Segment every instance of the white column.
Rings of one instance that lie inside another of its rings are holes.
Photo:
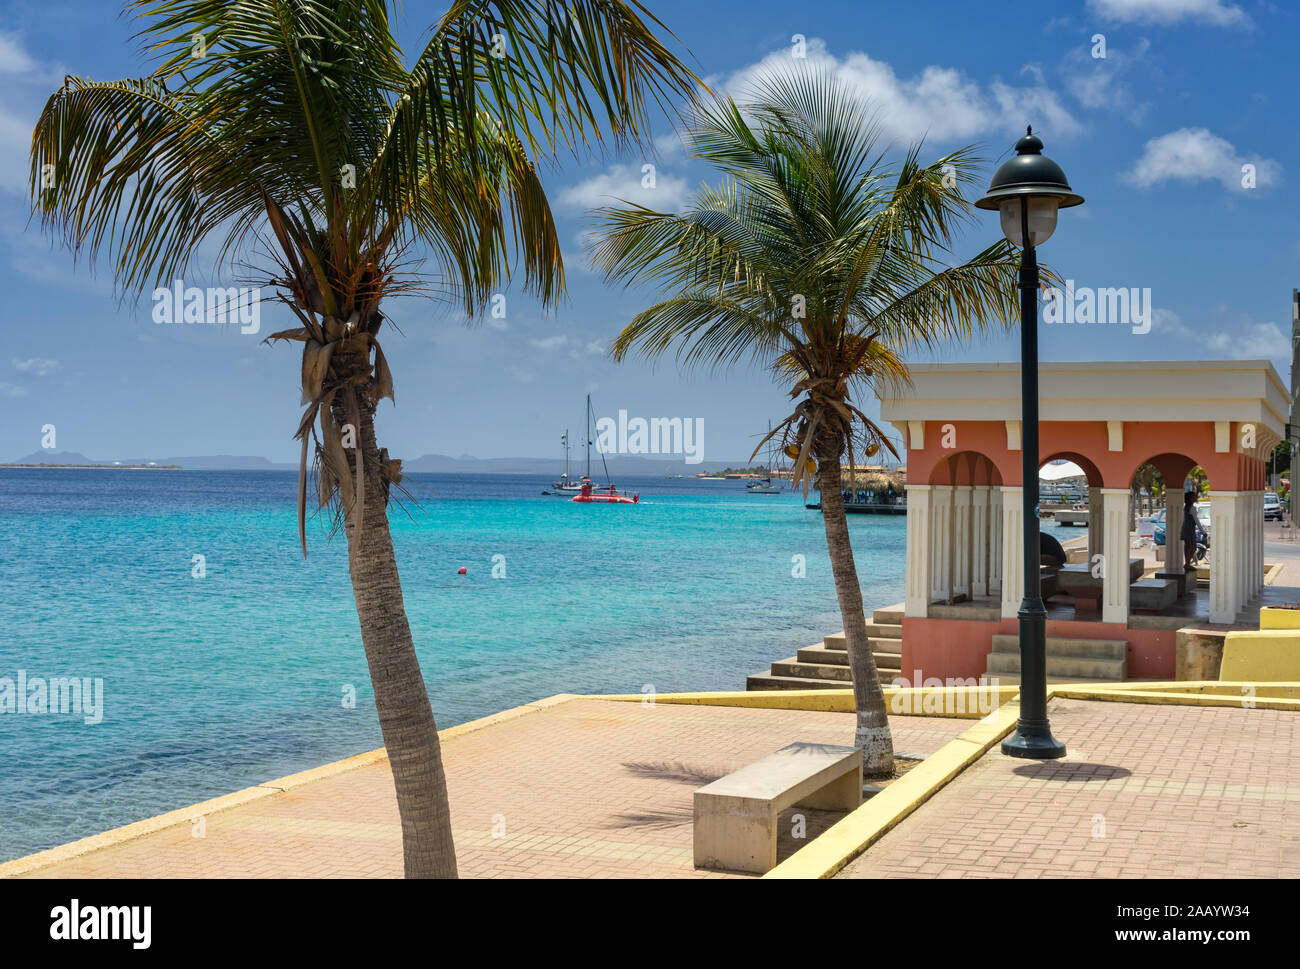
[[[1264,497],[1262,492],[1256,492],[1252,531],[1254,538],[1255,550],[1253,554],[1254,579],[1253,586],[1253,596],[1259,596],[1262,592],[1264,581],[1264,534],[1263,507]]]
[[[991,547],[989,523],[989,510],[990,490],[989,486],[973,486],[972,491],[972,517],[971,538],[972,546],[971,593],[975,598],[989,595],[990,575],[990,553]]]
[[[931,486],[907,484],[906,489],[907,493],[906,532],[906,581],[905,616],[923,618],[928,614],[931,563],[930,558],[930,516]]]
[[[1251,491],[1244,508],[1243,534],[1246,550],[1246,555],[1243,569],[1246,586],[1243,605],[1253,600],[1258,593],[1256,585],[1259,553],[1256,540],[1256,522],[1259,515],[1257,498],[1258,492]]]
[[[1211,525],[1212,559],[1210,589],[1210,621],[1216,623],[1233,623],[1241,607],[1238,591],[1240,567],[1240,544],[1238,535],[1239,507],[1242,503],[1241,493],[1214,491],[1211,503]]]
[[[1172,482],[1166,482],[1166,501],[1165,554],[1164,571],[1175,573],[1183,573],[1183,552],[1181,542],[1181,525],[1184,513],[1184,500],[1181,484],[1175,489]]]
[[[1003,513],[1002,489],[997,485],[989,488],[989,509],[988,514],[989,540],[989,576],[988,593],[992,595],[1000,592],[1002,585]]]
[[[931,601],[938,600],[948,601],[952,591],[951,555],[953,486],[936,485],[932,487],[930,536],[931,542],[931,576],[930,595]]]
[[[1129,489],[1102,488],[1102,500],[1104,524],[1102,553],[1103,568],[1102,621],[1127,624],[1129,609],[1129,534],[1128,523],[1131,495]]]
[[[1001,614],[1004,618],[1017,616],[1024,593],[1023,572],[1023,539],[1022,488],[1018,486],[1003,486],[1001,490],[1002,498],[1002,560]]]
[[[1102,488],[1089,486],[1088,491],[1089,522],[1088,527],[1088,562],[1093,562],[1095,556],[1103,552],[1104,542],[1104,517],[1102,495]]]
[[[955,486],[952,529],[953,539],[952,557],[953,565],[952,588],[953,598],[963,594],[968,600],[971,596],[971,588],[973,541],[971,532],[972,526],[972,509],[973,489],[969,486]]]
[[[1236,572],[1237,578],[1238,612],[1244,607],[1249,597],[1249,541],[1248,512],[1251,504],[1249,491],[1241,494],[1237,504],[1237,540],[1239,551],[1238,566]]]

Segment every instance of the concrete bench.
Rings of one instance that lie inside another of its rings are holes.
[[[1043,600],[1047,600],[1060,592],[1059,581],[1057,575],[1059,566],[1051,565],[1040,565],[1040,595]]]
[[[796,742],[694,792],[694,866],[701,868],[763,873],[776,866],[778,814],[795,804],[809,808],[852,811],[862,802],[862,756],[859,748],[814,743]]]
[[[1197,580],[1196,570],[1187,570],[1180,572],[1162,570],[1155,572],[1154,578],[1169,580],[1175,584],[1176,592],[1179,597],[1186,595],[1189,590],[1193,590]]]
[[[1096,609],[1103,593],[1103,578],[1092,576],[1092,567],[1090,563],[1072,563],[1061,567],[1057,574],[1058,585],[1061,592],[1071,595],[1076,601],[1076,609]],[[1129,563],[1129,578],[1131,583],[1140,580],[1144,570],[1144,561],[1140,558],[1130,558]]]
[[[1178,584],[1172,580],[1154,578],[1140,580],[1130,584],[1130,610],[1158,611],[1174,604],[1178,597]]]

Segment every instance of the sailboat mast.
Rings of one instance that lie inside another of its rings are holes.
[[[567,483],[569,476],[569,453],[570,449],[569,440],[569,431],[567,428],[563,435],[562,442],[564,447],[565,457],[565,467],[564,478]]]
[[[588,393],[586,401],[586,408],[587,412],[585,416],[586,436],[586,476],[589,480],[591,468],[590,462],[591,434],[591,409],[590,396]]]

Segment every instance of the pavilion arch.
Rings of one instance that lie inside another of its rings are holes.
[[[1199,466],[1204,469],[1212,482],[1215,481],[1210,471],[1199,460],[1181,452],[1166,452],[1148,457],[1133,464],[1129,474],[1130,483],[1143,465],[1148,464],[1156,468],[1163,477],[1168,490],[1173,490],[1170,485],[1175,485],[1181,494],[1183,483],[1190,471]],[[1180,507],[1182,500],[1179,496]]]
[[[1051,453],[1040,459],[1040,468],[1054,461],[1063,459],[1073,462],[1083,470],[1087,479],[1089,488],[1099,488],[1103,486],[1103,477],[1102,473],[1095,463],[1085,455],[1075,451],[1064,450]]]
[[[929,485],[1002,487],[1003,482],[1002,476],[994,461],[988,456],[975,450],[957,451],[935,463],[929,477]]]

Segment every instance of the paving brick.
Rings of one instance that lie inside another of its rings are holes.
[[[840,877],[906,877],[958,870],[970,877],[993,867],[1001,877],[1290,877],[1300,863],[1300,715],[1290,711],[1054,700],[1049,708],[1054,734],[1068,745],[1063,761],[1035,762],[1006,758],[996,746],[850,865]]]
[[[446,740],[444,754],[460,874],[466,877],[719,877],[693,868],[692,792],[708,782],[797,740],[842,744],[852,743],[853,716],[842,713],[667,704],[642,705],[579,697]],[[402,872],[400,827],[388,763],[381,762],[273,795],[208,818],[205,839],[192,838],[188,824],[108,848],[41,870],[42,877],[398,877]],[[891,718],[897,749],[930,753],[971,725],[969,721],[920,717]],[[841,816],[833,812],[791,809],[780,816],[779,858],[806,844],[791,837],[794,813],[805,814],[807,838],[813,838]],[[496,816],[504,818],[505,837],[492,837]]]

